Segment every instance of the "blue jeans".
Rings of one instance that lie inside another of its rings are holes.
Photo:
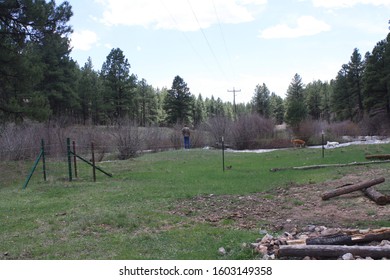
[[[190,149],[190,138],[188,136],[184,136],[184,148],[186,149]]]

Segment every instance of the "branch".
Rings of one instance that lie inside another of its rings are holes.
[[[342,167],[355,166],[364,165],[375,164],[386,163],[390,163],[390,160],[381,160],[383,161],[379,161],[359,162],[355,162],[343,164],[325,164],[319,165],[303,166],[295,167],[277,168],[273,168],[269,170],[272,172],[289,170],[304,170],[317,169],[331,167]]]

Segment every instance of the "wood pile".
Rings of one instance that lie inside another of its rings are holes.
[[[251,244],[255,251],[263,256],[263,259],[303,259],[307,260],[314,259],[390,259],[390,228],[370,229],[364,230],[333,228],[327,228],[323,226],[316,226],[312,225],[307,227],[300,233],[294,232],[290,233],[286,231],[282,236],[274,237],[267,233],[255,243]]]

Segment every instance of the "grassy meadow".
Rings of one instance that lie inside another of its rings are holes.
[[[61,162],[48,160],[48,180],[43,182],[40,164],[27,188],[23,190],[22,185],[33,162],[15,162],[1,163],[0,167],[4,175],[0,180],[0,259],[251,259],[256,257],[244,243],[254,242],[259,237],[260,221],[258,229],[243,229],[233,226],[227,221],[223,227],[206,222],[195,222],[188,216],[171,213],[179,202],[202,195],[248,194],[262,192],[272,192],[275,188],[288,187],[291,183],[300,184],[320,183],[362,170],[351,167],[329,168],[302,171],[290,170],[279,172],[269,172],[271,168],[319,164],[342,163],[365,161],[364,155],[390,153],[390,144],[354,146],[325,150],[325,158],[321,154],[321,149],[289,149],[260,154],[225,152],[225,165],[232,168],[223,172],[221,151],[200,149],[171,151],[146,154],[132,160],[100,162],[99,166],[113,174],[113,179],[97,172],[97,183],[92,182],[91,168],[78,161],[79,178],[68,183],[66,161]],[[388,168],[390,164],[364,166],[365,169]],[[227,249],[227,254],[222,256],[217,253],[220,247]]]

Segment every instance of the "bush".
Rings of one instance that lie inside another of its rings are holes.
[[[37,157],[40,150],[41,142],[42,135],[44,135],[44,126],[41,124],[33,122],[27,122],[18,125],[16,124],[7,124],[2,126],[0,137],[0,158],[3,160],[24,160],[33,159]]]
[[[223,136],[226,143],[230,143],[232,140],[232,131],[231,131],[233,123],[228,117],[220,116],[215,116],[217,117],[210,118],[204,126],[204,130],[209,132],[209,134],[212,139],[211,141],[213,146],[216,143],[220,143],[221,139]]]
[[[274,125],[273,121],[268,119],[264,118],[257,114],[248,115],[240,116],[234,124],[232,128],[233,136],[233,143],[236,148],[240,150],[245,149],[252,149],[261,148],[259,139],[264,139],[272,137],[274,129]]]
[[[377,135],[382,136],[389,135],[390,133],[390,124],[388,120],[389,118],[387,113],[379,113],[374,116],[369,117],[367,116],[362,120],[360,124],[359,124],[362,129],[362,134],[367,135]]]
[[[141,143],[139,128],[129,123],[129,124],[123,126],[119,126],[115,134],[116,143],[119,154],[118,157],[121,160],[123,160],[136,157],[141,150],[142,150]]]
[[[327,129],[326,131],[332,136],[337,139],[337,138],[341,138],[343,136],[358,136],[362,133],[360,128],[359,125],[351,121],[344,121],[342,122],[332,123],[328,125]]]

